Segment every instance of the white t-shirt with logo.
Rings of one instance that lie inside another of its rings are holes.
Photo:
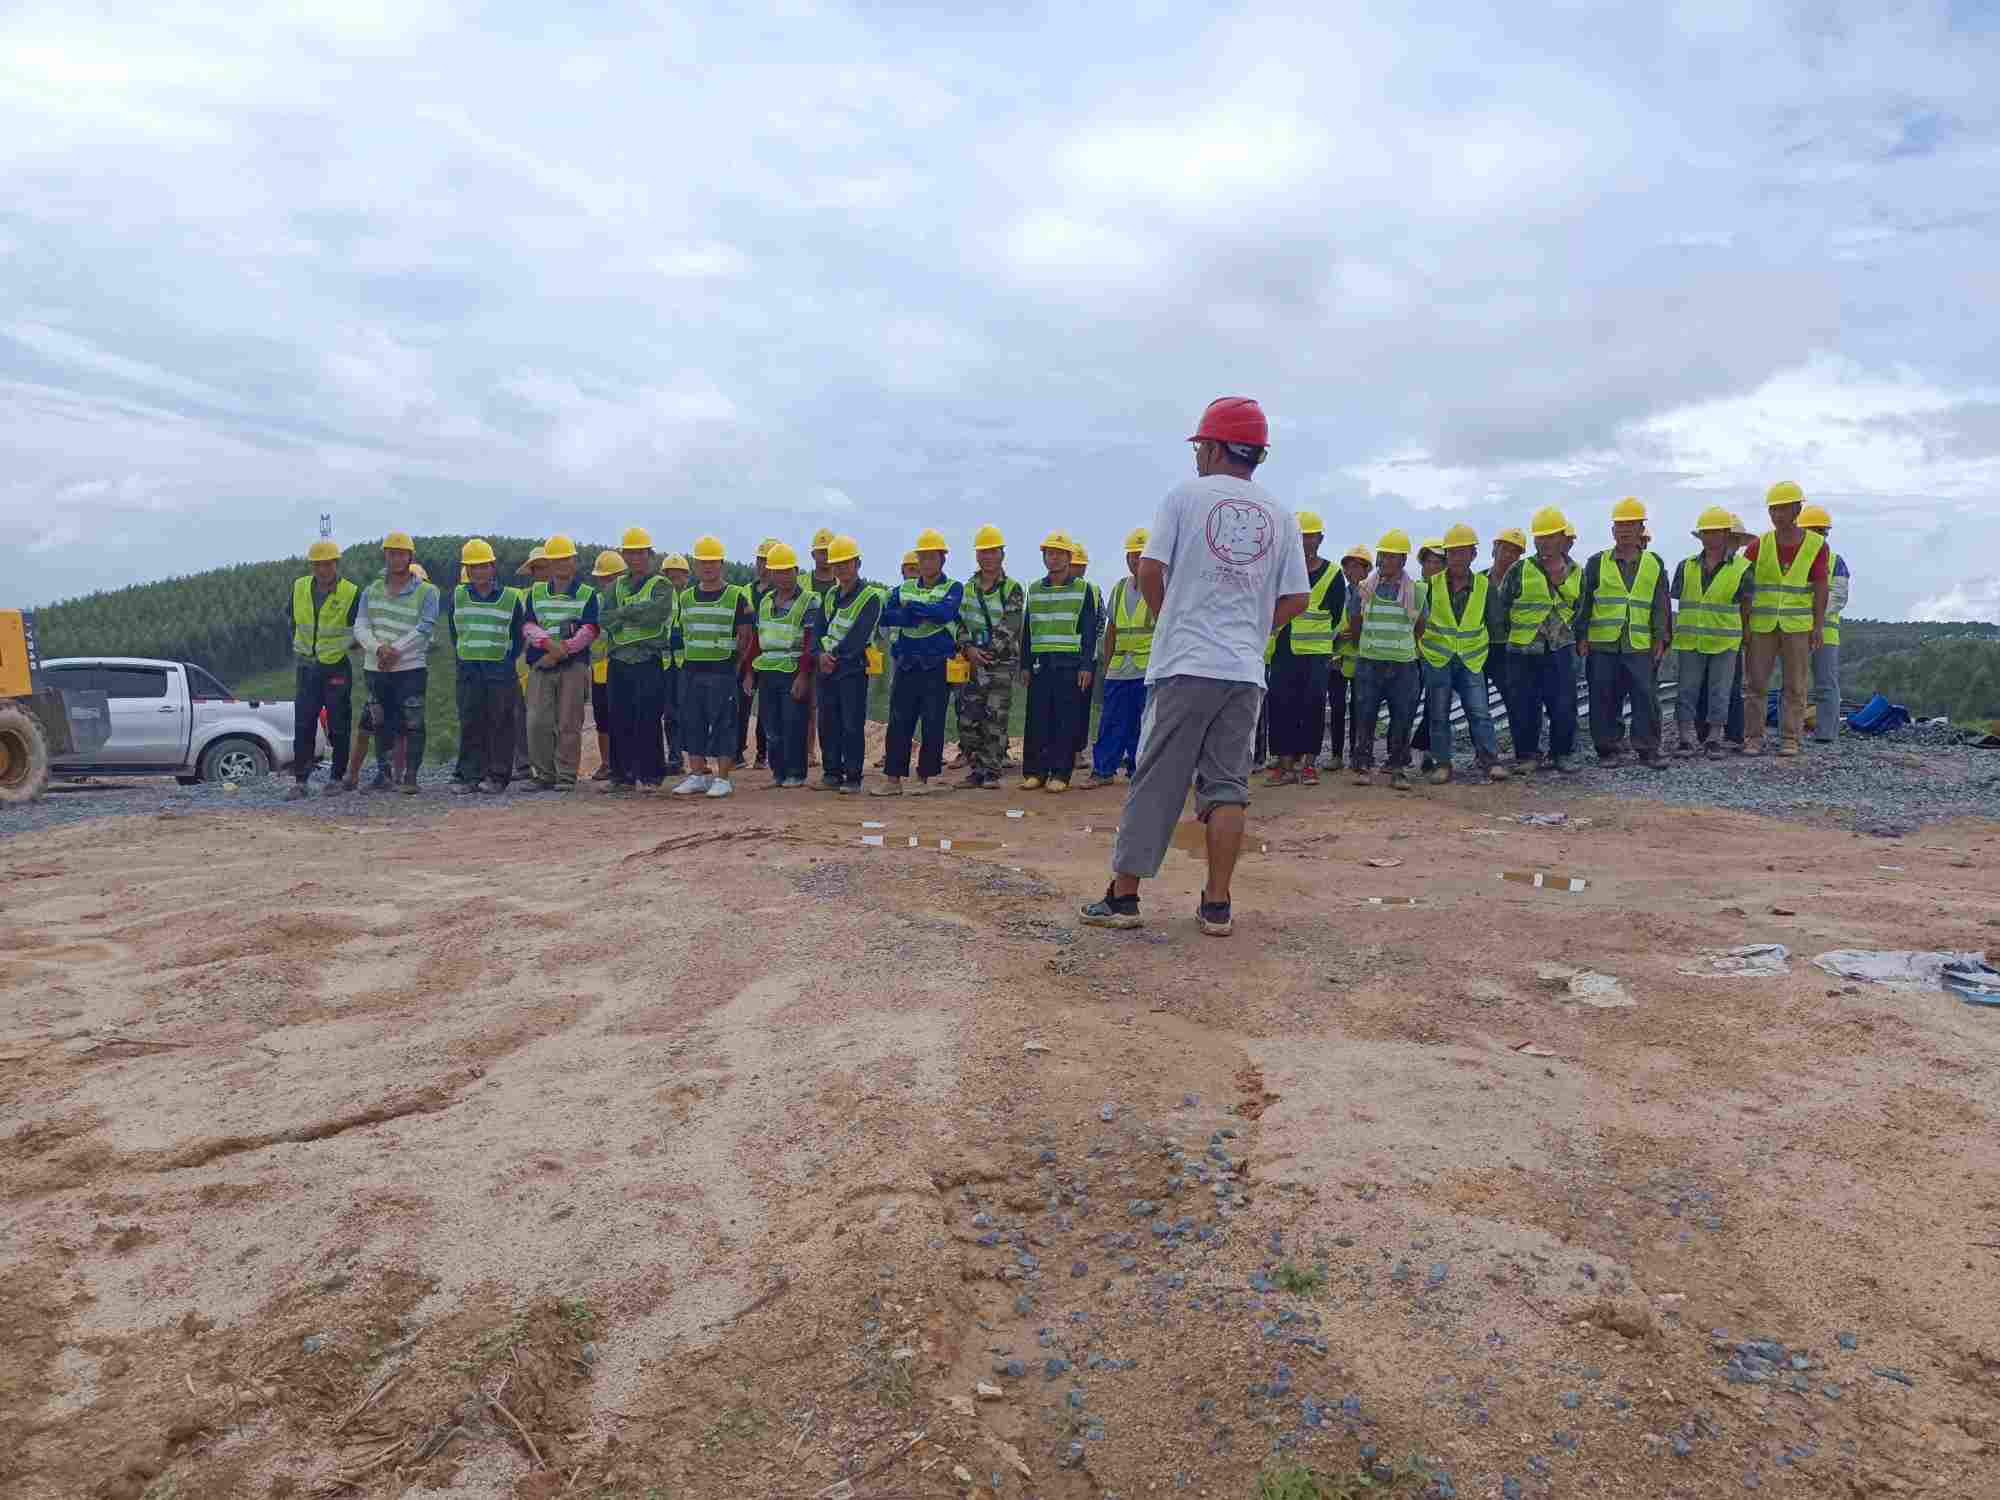
[[[1295,517],[1256,483],[1224,474],[1195,478],[1168,492],[1154,518],[1143,556],[1166,565],[1169,584],[1153,638],[1147,682],[1180,675],[1265,684],[1264,650],[1279,596],[1308,593],[1310,586]]]

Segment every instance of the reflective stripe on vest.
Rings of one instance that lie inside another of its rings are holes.
[[[536,622],[544,631],[560,640],[565,638],[565,627],[578,621],[595,596],[591,588],[574,579],[572,583],[573,594],[556,593],[547,583],[536,583],[530,591],[529,600]]]
[[[467,585],[458,585],[454,597],[454,629],[458,659],[465,661],[503,661],[512,645],[512,620],[520,593],[511,587],[501,587],[495,600],[478,600]]]
[[[1081,618],[1088,591],[1086,583],[1073,577],[1061,586],[1050,585],[1045,578],[1036,580],[1025,590],[1030,654],[1080,654],[1082,650]]]
[[[1628,589],[1616,558],[1608,551],[1600,555],[1588,635],[1591,645],[1612,644],[1629,628],[1631,648],[1642,651],[1651,645],[1650,623],[1654,599],[1662,570],[1657,555],[1649,551],[1640,554],[1633,584]]]
[[[1807,531],[1789,569],[1781,570],[1775,531],[1761,537],[1753,575],[1754,584],[1750,631],[1757,634],[1780,633],[1809,634],[1812,628],[1814,587],[1810,581],[1811,566],[1826,545],[1816,532]]]
[[[1473,575],[1464,615],[1454,617],[1450,586],[1441,577],[1431,590],[1425,630],[1420,646],[1424,659],[1433,666],[1443,667],[1455,656],[1474,672],[1483,670],[1490,650],[1490,642],[1485,623],[1490,584],[1486,575]]]
[[[902,602],[932,606],[945,598],[953,585],[950,579],[941,574],[936,582],[926,587],[920,580],[910,579],[902,580],[897,587]],[[933,620],[896,627],[895,635],[903,639],[916,640],[952,631],[954,627],[948,623]]]
[[[293,648],[297,656],[326,665],[339,664],[345,657],[354,640],[348,614],[358,593],[357,586],[349,580],[338,579],[316,611],[313,604],[313,578],[306,576],[296,580],[293,594],[294,635]]]
[[[366,605],[372,629],[377,636],[391,640],[401,639],[416,632],[420,624],[426,598],[438,594],[436,587],[425,580],[414,580],[415,585],[399,595],[390,595],[385,580],[379,578],[370,584],[366,598]]]
[[[1155,626],[1151,611],[1134,581],[1128,578],[1115,583],[1112,596],[1112,614],[1116,629],[1117,655],[1108,662],[1111,669],[1143,669],[1149,666],[1151,645]]]
[[[1696,555],[1683,562],[1680,605],[1676,619],[1675,644],[1678,648],[1712,656],[1740,648],[1743,631],[1741,613],[1736,597],[1749,564],[1742,558],[1726,559],[1705,588],[1701,582],[1702,558]]]
[[[824,648],[830,654],[840,646],[852,629],[861,611],[869,599],[886,600],[886,595],[880,588],[873,585],[863,585],[845,605],[839,604],[837,587],[822,597],[822,611],[826,621]]]
[[[1562,607],[1565,620],[1573,620],[1573,610],[1580,596],[1581,580],[1580,570],[1573,566],[1567,569],[1562,583],[1552,594],[1543,568],[1525,559],[1516,566],[1521,570],[1520,590],[1508,613],[1508,643],[1510,647],[1525,647],[1533,642],[1542,624],[1553,608]]]
[[[999,626],[1009,601],[1023,595],[1021,583],[1003,575],[998,587],[991,592],[981,593],[976,575],[964,583],[960,613],[960,641],[980,647],[988,647],[993,639],[992,630]]]
[[[673,615],[670,609],[669,618],[650,627],[620,624],[612,634],[611,645],[620,647],[657,640],[664,642],[670,636]],[[616,579],[613,586],[613,601],[621,607],[634,601],[650,602],[663,587],[671,593],[671,586],[657,575],[649,575],[639,587],[633,589],[626,578]]]
[[[703,601],[693,588],[684,593],[681,600],[683,641],[686,660],[690,662],[714,662],[728,660],[736,651],[736,614],[748,591],[741,585],[724,585],[717,599]]]
[[[1417,655],[1414,621],[1405,611],[1402,603],[1371,595],[1362,623],[1359,654],[1361,659],[1394,662],[1415,662]],[[1408,600],[1421,613],[1427,591],[1424,582],[1405,576],[1400,582],[1409,591]]]
[[[1310,589],[1306,609],[1290,622],[1292,654],[1297,655],[1333,655],[1335,628],[1331,616],[1322,615],[1315,619],[1315,612],[1323,610],[1325,595],[1337,570],[1330,563]],[[1268,664],[1274,660],[1280,631],[1274,631],[1268,636],[1264,650],[1264,660]]]
[[[1840,562],[1838,554],[1829,550],[1828,561],[1829,600],[1824,622],[1823,645],[1836,646],[1840,644],[1839,626],[1842,616],[1841,610],[1834,604],[1831,595],[1831,586]]]
[[[757,620],[757,635],[760,651],[752,663],[756,671],[780,671],[795,673],[800,665],[805,618],[813,603],[811,595],[801,589],[783,613],[775,611],[776,592],[766,592],[759,606]]]

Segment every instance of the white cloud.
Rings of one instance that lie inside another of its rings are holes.
[[[1911,610],[1911,617],[1920,621],[1943,622],[1971,621],[2000,623],[2000,573],[1966,580],[1939,594],[1921,601]]]

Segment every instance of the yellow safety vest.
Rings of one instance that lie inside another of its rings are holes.
[[[1611,645],[1629,628],[1632,649],[1645,650],[1651,645],[1651,611],[1662,569],[1656,553],[1642,552],[1633,582],[1628,590],[1615,557],[1608,551],[1600,554],[1591,615],[1588,625],[1588,641],[1593,645]]]
[[[1385,600],[1378,594],[1370,597],[1362,619],[1359,656],[1363,659],[1391,662],[1415,662],[1418,656],[1414,620],[1404,608],[1402,600]],[[1420,617],[1424,612],[1428,591],[1426,582],[1405,575],[1398,581],[1408,590],[1407,601]]]
[[[1543,569],[1528,558],[1515,565],[1521,570],[1522,584],[1508,615],[1508,643],[1510,648],[1525,647],[1533,642],[1543,622],[1553,609],[1561,609],[1564,620],[1573,622],[1573,611],[1580,596],[1581,570],[1572,565],[1567,569],[1563,582],[1552,592]]]
[[[1835,573],[1840,564],[1840,559],[1837,553],[1829,551],[1827,566],[1830,595],[1823,631],[1823,645],[1839,646],[1841,611],[1832,601],[1831,590]]]
[[[1441,579],[1431,590],[1428,615],[1420,647],[1424,660],[1434,667],[1444,667],[1452,657],[1458,657],[1473,672],[1483,671],[1491,646],[1485,624],[1490,582],[1485,575],[1473,575],[1464,616],[1453,616],[1450,586]]]
[[[1148,667],[1155,623],[1150,610],[1134,581],[1128,577],[1117,582],[1112,591],[1112,609],[1116,632],[1117,655],[1106,664],[1110,670],[1128,669],[1142,670]]]
[[[1336,623],[1324,611],[1325,598],[1339,569],[1329,561],[1310,590],[1306,609],[1289,623],[1292,654],[1301,656],[1333,655]],[[1273,632],[1267,639],[1264,655],[1266,663],[1273,661],[1279,632]]]
[[[1677,617],[1675,644],[1680,649],[1714,656],[1739,649],[1742,643],[1742,619],[1736,596],[1749,565],[1743,558],[1727,558],[1705,589],[1701,582],[1702,558],[1698,555],[1686,559],[1682,568],[1680,605]]]
[[[1766,533],[1760,540],[1753,576],[1754,585],[1750,631],[1759,634],[1781,633],[1810,634],[1813,620],[1813,587],[1810,581],[1811,567],[1826,543],[1816,532],[1807,531],[1789,569],[1781,571],[1775,532]]]
[[[313,605],[313,578],[308,575],[295,580],[293,603],[295,656],[330,666],[344,661],[353,642],[353,633],[347,617],[359,590],[350,580],[338,579],[316,612]]]

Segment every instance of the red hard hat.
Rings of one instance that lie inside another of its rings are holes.
[[[1260,405],[1252,398],[1232,396],[1214,399],[1205,409],[1196,432],[1188,441],[1210,440],[1263,447],[1268,445],[1268,426]]]

